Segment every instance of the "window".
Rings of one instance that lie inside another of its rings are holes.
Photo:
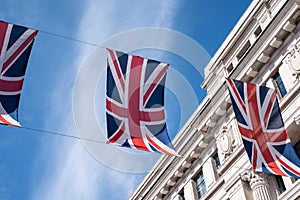
[[[198,175],[197,175],[195,179],[197,192],[198,193],[198,197],[199,199],[203,196],[206,191],[206,186],[204,178],[203,172],[202,169]]]
[[[212,158],[214,159],[216,166],[216,168],[219,168],[221,165],[219,157],[217,151],[213,156]]]
[[[183,189],[179,194],[181,198],[181,200],[185,200],[184,191]]]
[[[286,189],[286,188],[283,181],[282,177],[278,175],[275,175],[276,182],[279,190],[280,194],[284,192]]]
[[[258,27],[255,31],[254,34],[257,38],[259,36],[262,31],[261,27],[259,25]]]
[[[284,97],[287,93],[286,89],[283,83],[279,73],[277,72],[273,77],[273,78],[275,82],[275,87],[278,91],[280,93],[281,97]]]
[[[233,64],[232,63],[226,68],[228,73],[230,73],[233,69]]]
[[[237,55],[236,57],[237,57],[239,61],[246,53],[251,46],[251,44],[248,40],[246,43],[247,44],[245,44]]]

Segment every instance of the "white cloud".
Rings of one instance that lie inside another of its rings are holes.
[[[59,159],[53,159],[57,161],[53,166],[56,168],[52,169],[48,169],[48,176],[45,177],[41,185],[37,187],[32,199],[37,200],[42,199],[47,200],[58,199],[56,200],[65,199],[109,199],[123,199],[118,195],[129,196],[133,191],[136,186],[138,180],[142,178],[141,174],[137,180],[135,176],[118,172],[105,167],[90,157],[79,142],[72,143],[64,142],[60,142],[56,146],[63,145],[63,148],[59,148],[55,156],[60,157]]]

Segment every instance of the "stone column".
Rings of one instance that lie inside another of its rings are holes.
[[[270,192],[268,188],[268,183],[267,185],[265,174],[258,172],[250,171],[246,171],[240,175],[242,180],[245,181],[249,182],[249,184],[253,192],[253,194],[254,200],[272,200]]]
[[[216,171],[216,166],[215,162],[213,158],[209,157],[207,161],[203,164],[203,174],[205,182],[207,188],[211,187],[214,182],[215,184],[215,182],[218,177],[218,175]]]
[[[185,184],[184,191],[185,199],[188,200],[196,200],[198,199],[198,195],[196,189],[196,185],[195,181],[191,179],[191,181],[190,179],[186,185]]]

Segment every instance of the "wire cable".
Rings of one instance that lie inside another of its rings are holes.
[[[88,45],[100,48],[107,49],[107,48],[111,49],[115,51],[119,51],[118,49],[114,49],[100,45],[94,44],[96,43],[89,42],[82,40],[67,36],[60,34],[47,31],[34,28],[35,27],[21,25],[17,24],[7,21],[0,20],[1,21],[12,24],[25,27],[27,28],[36,30],[42,33],[57,37],[72,41]],[[138,55],[136,55],[126,52],[122,52],[135,56],[139,56],[147,59],[154,60],[156,60],[155,59],[142,56]],[[177,66],[177,65],[171,62],[166,61],[162,61],[158,60],[156,61],[167,63],[170,65]]]
[[[80,137],[72,135],[60,133],[59,132],[49,131],[35,128],[27,127],[21,126],[23,127],[18,127],[21,128],[37,132],[40,132],[48,134],[60,136],[69,138],[82,140],[98,143],[102,144],[106,144],[106,142],[95,140],[88,138]]]
[[[110,48],[111,47],[106,47],[101,45],[93,44],[95,43],[88,42],[81,40],[70,37],[55,33],[53,33],[41,30],[38,30],[39,32],[50,35],[61,38],[72,41],[88,45],[104,49],[110,49],[115,51],[119,51],[121,50]],[[142,57],[150,60],[155,60],[154,58],[147,57],[139,55],[135,55],[134,53],[122,52],[123,53],[130,54],[130,55]],[[166,63],[173,66],[177,66],[177,65],[171,62],[158,60],[157,61],[161,62]]]
[[[85,44],[92,46],[98,47],[101,48],[108,48],[101,45],[99,45],[89,42],[88,42],[81,40],[70,37],[55,33],[53,33],[41,30],[38,30],[39,32],[50,35],[57,37],[58,37],[72,41]]]

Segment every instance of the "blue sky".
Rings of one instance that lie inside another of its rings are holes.
[[[0,13],[0,19],[6,21],[41,30],[36,38],[26,73],[19,109],[19,120],[23,126],[73,135],[78,135],[74,119],[73,94],[76,78],[83,64],[96,47],[59,37],[47,33],[52,33],[94,44],[100,44],[117,34],[139,28],[153,27],[170,29],[186,35],[196,41],[212,56],[221,44],[251,1],[241,1],[237,0],[223,1],[196,0],[190,1],[171,0],[159,1],[150,0],[140,1],[134,0],[124,1],[110,0],[65,1],[49,0],[31,0],[25,1],[15,0],[1,2]],[[129,197],[142,180],[146,173],[129,173],[114,169],[100,162],[92,156],[78,140],[12,127],[0,126],[0,199],[112,199],[121,200]],[[189,64],[168,54],[163,57],[167,62]],[[145,50],[137,52],[143,56],[155,56],[157,52],[150,54]],[[206,93],[196,86],[200,90],[195,92],[201,96]],[[125,44],[133,41],[121,41]],[[172,138],[177,134],[173,131]],[[177,130],[177,126],[172,130]]]

